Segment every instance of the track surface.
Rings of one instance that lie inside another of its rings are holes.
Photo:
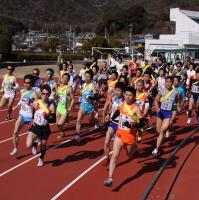
[[[159,159],[155,159],[151,156],[151,152],[154,148],[157,136],[155,130],[150,130],[146,132],[141,143],[138,144],[138,150],[133,159],[128,159],[122,150],[114,178],[114,184],[112,188],[104,188],[103,181],[107,178],[108,174],[107,168],[101,165],[104,159],[103,150],[103,145],[106,129],[90,130],[95,128],[87,125],[81,130],[84,132],[80,145],[72,140],[75,133],[75,116],[77,115],[78,103],[76,109],[72,114],[70,120],[69,125],[66,125],[66,137],[59,141],[56,139],[57,133],[57,129],[55,125],[51,126],[53,132],[49,139],[48,146],[49,149],[46,154],[45,165],[39,169],[36,165],[39,155],[32,156],[30,150],[25,149],[25,143],[27,132],[27,126],[21,132],[19,147],[19,154],[15,157],[11,157],[9,154],[12,149],[12,142],[11,138],[14,127],[15,120],[4,122],[6,112],[5,108],[0,110],[0,187],[1,185],[0,199],[68,199],[66,200],[86,199],[90,198],[95,199],[126,199],[140,199],[143,193],[153,177],[164,162],[179,143],[191,133],[195,126],[186,126],[186,122],[187,118],[186,114],[180,114],[174,128],[175,132],[170,138],[166,140],[162,147],[163,151],[163,155]],[[192,138],[174,157],[172,161],[167,167],[150,194],[148,199],[199,199],[199,193],[194,182],[198,183],[199,177],[198,173],[199,169],[196,163],[198,159],[199,147],[197,146],[199,134],[196,133]],[[17,113],[15,110],[13,117],[17,118]],[[82,122],[87,123],[87,117]],[[152,121],[155,123],[155,116]]]

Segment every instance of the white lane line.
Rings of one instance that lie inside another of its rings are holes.
[[[67,185],[59,192],[54,196],[50,199],[52,200],[55,200],[59,197],[67,190],[72,186],[79,180],[94,168],[98,165],[105,159],[107,158],[105,156],[103,157],[92,165],[86,170],[84,171],[72,181]]]
[[[27,160],[26,160],[19,164],[14,166],[14,167],[11,168],[5,171],[0,174],[0,177],[2,177],[7,174],[13,171],[21,166],[22,166],[36,158],[40,156],[40,154],[37,155],[32,157]],[[48,149],[47,150],[47,151],[50,150],[54,149],[58,147],[59,147],[64,144],[72,141],[73,139],[74,141],[74,137],[72,138],[62,142],[61,143],[54,146]],[[93,129],[86,131],[79,135],[82,136],[85,134],[93,131],[97,129]]]
[[[79,180],[94,168],[98,165],[104,160],[106,159],[106,156],[103,157],[96,162],[92,165],[86,170],[84,171],[72,181],[67,185],[59,192],[54,196],[50,199],[52,200],[55,200],[60,196],[67,190],[72,186]],[[113,153],[112,150],[109,154],[111,155]]]
[[[0,141],[0,144],[6,142],[10,140],[12,140],[13,137],[9,137],[11,138],[8,138],[4,140]],[[28,132],[29,131],[19,134],[19,137],[27,134]],[[52,124],[49,125],[51,126],[56,125],[56,123],[52,123]]]
[[[0,122],[0,124],[8,123],[14,121],[16,119],[11,119],[11,120]]]
[[[0,144],[4,143],[13,139],[11,136],[10,138],[0,141]],[[29,132],[25,132],[21,134],[19,134],[19,137],[27,134]]]

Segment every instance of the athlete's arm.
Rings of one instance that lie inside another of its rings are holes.
[[[155,102],[154,103],[156,108],[156,112],[159,112],[160,110],[159,104],[161,96],[162,96],[162,92],[160,90],[155,98]]]
[[[71,87],[69,87],[70,89],[69,88],[69,93],[68,93],[71,98],[71,100],[70,104],[68,108],[68,112],[70,112],[74,104],[74,96],[73,91]],[[67,97],[66,96],[66,98],[67,98]]]
[[[56,109],[54,105],[52,103],[50,106],[50,114],[48,118],[48,122],[51,123],[55,123],[56,121],[56,112],[55,114],[56,110]]]

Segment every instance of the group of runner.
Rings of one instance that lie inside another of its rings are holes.
[[[33,69],[32,73],[24,76],[24,87],[21,91],[21,97],[17,105],[13,107],[13,105],[19,85],[14,74],[14,66],[7,66],[8,73],[3,78],[1,90],[3,94],[0,103],[0,107],[5,106],[8,102],[8,114],[5,120],[10,120],[12,111],[19,108],[19,114],[14,127],[13,136],[13,143],[14,147],[10,155],[16,155],[18,151],[18,147],[19,133],[25,124],[29,124],[29,131],[26,142],[26,148],[32,148],[33,155],[37,155],[37,146],[40,146],[40,157],[38,162],[38,166],[43,166],[47,142],[51,132],[49,123],[56,123],[59,133],[56,138],[61,139],[65,136],[64,129],[65,124],[70,123],[69,118],[70,113],[74,111],[74,94],[79,94],[79,102],[80,104],[76,122],[76,135],[74,138],[77,142],[81,142],[81,126],[82,120],[85,115],[89,115],[90,124],[95,126],[96,130],[100,126],[106,126],[107,130],[104,145],[104,150],[106,158],[104,165],[109,167],[109,177],[105,180],[104,185],[110,187],[113,183],[113,176],[121,149],[125,147],[128,156],[132,156],[137,148],[137,142],[141,142],[144,130],[151,127],[151,117],[156,110],[157,115],[156,128],[158,135],[156,145],[152,153],[153,157],[158,157],[161,152],[161,145],[165,137],[169,137],[177,114],[182,110],[187,111],[187,124],[191,124],[194,112],[199,125],[199,67],[193,60],[188,57],[183,61],[178,60],[174,63],[167,63],[161,58],[150,64],[148,61],[143,59],[139,62],[135,57],[127,65],[123,64],[122,57],[119,56],[113,57],[99,65],[96,58],[92,57],[91,62],[85,61],[78,75],[75,71],[71,61],[62,64],[58,76],[55,76],[53,68],[46,69],[46,77],[40,78],[40,72],[38,68]],[[100,101],[104,104],[101,123],[99,123],[99,114],[97,105],[100,105]],[[76,91],[79,86],[80,94]],[[113,140],[112,153],[111,146]]]

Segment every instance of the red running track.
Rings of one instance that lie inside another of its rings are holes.
[[[71,119],[69,124],[66,128],[67,136],[61,141],[56,141],[57,129],[55,125],[52,126],[53,133],[49,140],[49,150],[46,155],[46,164],[40,168],[36,167],[38,156],[32,156],[25,146],[26,135],[21,135],[19,145],[20,153],[16,158],[8,155],[12,148],[11,140],[1,143],[2,141],[11,137],[14,124],[14,121],[0,124],[0,151],[0,187],[1,185],[0,199],[64,199],[71,200],[92,198],[93,199],[126,199],[140,199],[146,188],[162,164],[181,141],[193,130],[193,126],[186,126],[187,115],[183,114],[178,117],[175,127],[175,133],[163,144],[163,154],[160,159],[154,159],[151,155],[156,139],[156,134],[154,130],[147,131],[142,141],[138,146],[138,151],[133,159],[128,159],[122,150],[114,178],[114,184],[112,188],[104,188],[103,181],[108,177],[108,170],[100,164],[103,162],[103,146],[105,130],[97,130],[91,131],[89,126],[84,127],[83,131],[90,131],[83,136],[80,145],[70,139],[75,135],[75,119]],[[187,196],[181,194],[180,188],[191,187],[195,192],[195,187],[190,186],[189,179],[195,180],[194,173],[197,173],[197,169],[194,163],[196,159],[198,148],[194,148],[193,155],[187,161],[183,169],[181,169],[182,164],[186,158],[188,153],[194,147],[196,140],[194,138],[179,151],[166,169],[148,198],[151,199],[164,199],[174,181],[174,176],[181,170],[176,181],[169,194],[170,200],[175,193],[174,199],[187,199]],[[195,196],[189,194],[189,198],[194,199]],[[26,126],[22,132],[28,131]],[[190,171],[190,165],[193,170]],[[161,190],[156,189],[161,187]]]

